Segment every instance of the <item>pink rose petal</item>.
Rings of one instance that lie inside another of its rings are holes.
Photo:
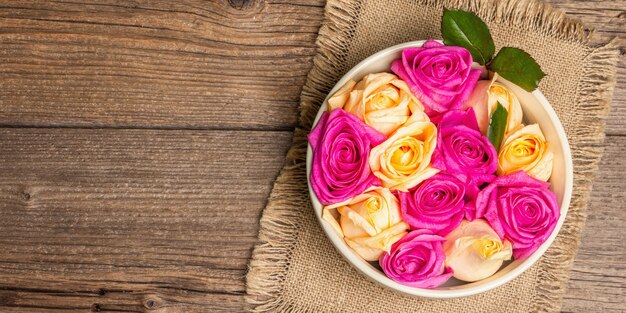
[[[406,235],[392,246],[390,253],[386,253],[381,256],[379,263],[385,274],[393,280],[407,286],[419,288],[434,288],[439,286],[446,282],[453,274],[452,270],[444,265],[445,257],[442,244],[445,240],[442,236],[434,235],[430,230],[422,229],[413,231]]]
[[[341,109],[338,109],[329,114],[325,112],[308,137],[313,153],[313,159],[310,178],[312,187],[320,202],[325,205],[341,202],[349,199],[361,193],[371,186],[380,186],[380,181],[372,174],[368,162],[370,149],[384,141],[386,137],[361,121],[357,118]]]
[[[465,215],[465,184],[453,175],[441,172],[436,175],[426,180],[408,192],[399,192],[398,197],[400,201],[400,210],[404,221],[411,226],[411,229],[428,229],[441,236],[444,236],[458,226]]]
[[[509,240],[513,247],[513,256],[517,259],[525,258],[534,252],[552,234],[560,215],[560,210],[556,196],[553,192],[548,189],[549,183],[535,179],[522,171],[510,175],[498,177],[488,186],[478,193],[476,200],[476,218],[484,217],[500,237]]]
[[[431,118],[447,111],[461,109],[473,90],[481,74],[481,70],[472,68],[472,57],[468,50],[462,47],[446,46],[433,40],[429,40],[420,48],[407,48],[403,50],[401,59],[392,62],[391,70],[408,83],[412,93],[424,104],[427,113]]]

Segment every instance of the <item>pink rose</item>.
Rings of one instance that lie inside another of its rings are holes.
[[[461,222],[465,214],[465,190],[464,183],[448,173],[440,172],[440,173],[426,180],[419,185],[408,192],[399,192],[400,208],[402,219],[413,229],[427,229],[431,230],[438,235],[444,236],[457,227]]]
[[[478,194],[476,201],[476,217],[484,217],[500,237],[508,240],[512,243],[514,259],[520,259],[529,256],[552,234],[560,215],[560,211],[557,200],[556,195],[548,189],[549,183],[535,179],[522,171],[513,174],[498,177]]]
[[[479,131],[475,115],[471,108],[467,111],[449,111],[441,116],[438,125],[438,144],[433,155],[433,167],[454,175],[466,184],[466,193],[469,198],[474,198],[482,185],[494,179],[498,164],[497,154],[493,146],[485,136]]]
[[[411,91],[424,105],[426,113],[431,117],[449,110],[461,109],[472,92],[481,73],[479,69],[472,69],[472,56],[465,48],[453,46],[446,46],[430,39],[420,48],[407,48],[402,51],[402,58],[394,61],[391,66],[391,70],[408,83]]]
[[[385,136],[365,124],[357,118],[341,109],[338,109],[329,114],[324,112],[318,123],[308,137],[313,153],[313,159],[310,178],[312,187],[320,202],[325,205],[341,202],[360,194],[371,186],[380,186],[380,182],[372,173],[368,163],[369,153],[372,148],[385,140]]]
[[[424,229],[412,231],[394,244],[391,249],[390,253],[386,253],[380,258],[379,263],[385,274],[394,281],[407,286],[421,288],[433,288],[442,285],[453,275],[452,270],[444,265],[445,255],[442,244],[445,240],[442,236],[434,235],[430,230]]]

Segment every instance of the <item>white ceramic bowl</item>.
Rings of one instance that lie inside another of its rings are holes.
[[[547,100],[538,89],[530,93],[511,83],[502,79],[497,80],[504,83],[520,100],[524,114],[524,120],[527,124],[538,123],[549,143],[549,149],[554,153],[553,172],[550,180],[552,189],[556,194],[560,207],[560,218],[551,236],[531,255],[526,259],[510,261],[504,264],[498,272],[489,278],[471,283],[466,283],[453,278],[445,284],[437,288],[431,289],[424,289],[405,286],[390,279],[380,270],[361,258],[354,252],[328,223],[321,218],[322,212],[322,205],[318,200],[310,185],[310,174],[312,159],[311,145],[308,146],[306,163],[309,182],[309,192],[315,212],[326,234],[336,248],[348,262],[369,279],[387,288],[409,295],[432,298],[454,298],[468,296],[484,292],[502,285],[512,280],[533,265],[546,251],[557,235],[563,223],[567,213],[573,188],[573,167],[571,153],[565,132],[555,112]],[[393,60],[400,58],[402,49],[409,47],[421,47],[425,41],[414,41],[390,47],[372,55],[361,62],[353,68],[339,80],[326,98],[317,115],[314,125],[316,125],[322,113],[327,110],[327,99],[350,79],[358,81],[367,74],[372,73],[390,71],[390,65]]]

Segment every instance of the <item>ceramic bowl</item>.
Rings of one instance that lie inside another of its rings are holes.
[[[330,225],[322,219],[322,205],[318,200],[310,185],[310,174],[312,159],[311,145],[308,146],[306,163],[309,182],[309,192],[315,213],[325,233],[340,254],[355,268],[370,280],[392,290],[408,295],[431,298],[458,298],[478,294],[500,286],[512,280],[529,268],[544,254],[556,237],[563,223],[567,213],[573,188],[573,167],[571,153],[564,129],[555,112],[548,101],[540,91],[536,90],[530,93],[501,78],[497,80],[506,85],[520,100],[526,124],[535,123],[539,124],[549,144],[549,149],[554,153],[553,172],[550,180],[551,190],[555,192],[560,206],[560,218],[551,236],[531,255],[524,259],[505,262],[496,274],[486,279],[470,283],[463,282],[452,278],[445,285],[432,289],[424,289],[405,286],[398,283],[385,276],[383,272],[374,265],[360,258],[344,241]],[[327,111],[327,99],[350,79],[357,81],[369,73],[384,72],[390,72],[390,65],[393,60],[400,58],[402,50],[409,47],[420,47],[426,41],[414,41],[390,47],[372,55],[361,62],[341,78],[330,92],[320,109],[313,125],[317,124],[322,112]]]

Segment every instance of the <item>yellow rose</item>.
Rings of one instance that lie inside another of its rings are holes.
[[[414,122],[400,128],[390,137],[385,141],[372,149],[370,153],[369,163],[372,171],[381,181],[383,186],[390,189],[399,190],[404,192],[436,174],[439,170],[432,168],[430,165],[433,152],[437,143],[437,131],[436,127],[433,123],[423,121],[421,122]]]
[[[539,180],[546,181],[551,177],[554,156],[552,152],[548,151],[548,144],[540,128],[537,124],[527,125],[529,126],[519,127],[507,136],[503,142],[498,157],[498,175],[507,175],[522,170],[531,176]]]
[[[454,277],[460,280],[471,282],[477,281],[488,277],[494,274],[501,266],[504,260],[511,260],[512,252],[512,244],[508,241],[502,242],[496,232],[489,226],[487,222],[481,219],[477,219],[471,222],[464,220],[461,225],[446,236],[446,241],[443,246],[446,257],[446,265],[452,268],[454,273]]]
[[[387,188],[373,187],[367,191],[345,202],[331,205],[324,207],[322,216],[339,234],[354,251],[364,259],[368,261],[376,261],[385,252],[389,252],[393,244],[407,234],[408,225],[402,221],[399,209],[399,201]]]
[[[496,80],[499,76],[496,73],[491,80],[482,80],[478,81],[474,90],[465,105],[467,107],[473,107],[481,133],[486,134],[490,119],[497,106],[498,101],[508,112],[507,125],[505,134],[509,133],[521,125],[523,114],[520,103],[516,96],[504,85]]]
[[[357,83],[351,79],[343,86],[328,100],[329,112],[336,109],[341,108],[362,120],[370,126],[387,136],[409,120],[429,120],[423,112],[423,106],[415,96],[410,92],[408,85],[394,74],[384,73],[367,74],[362,80]]]

